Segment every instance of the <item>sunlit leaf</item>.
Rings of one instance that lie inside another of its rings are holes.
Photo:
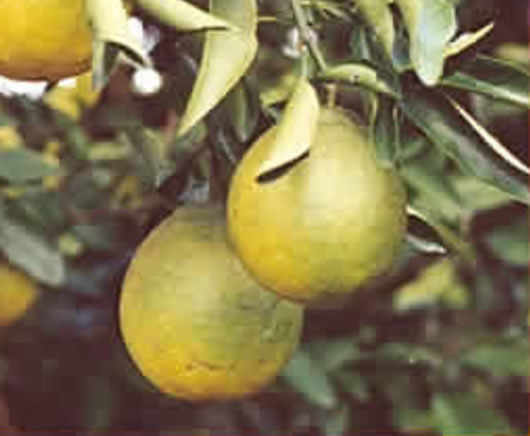
[[[446,394],[439,392],[434,395],[431,405],[435,420],[437,430],[444,436],[465,435],[471,435],[490,436],[501,434],[515,434],[507,419],[500,411],[480,402],[478,398],[471,394],[463,392],[451,394]]]
[[[298,159],[308,152],[316,131],[319,109],[319,102],[316,92],[310,83],[306,79],[300,78],[290,98],[277,127],[273,144],[270,146],[268,155],[263,159],[258,169],[258,173],[255,177],[262,177],[274,170]]]
[[[475,44],[486,36],[492,31],[494,27],[494,23],[490,23],[485,26],[474,32],[467,32],[463,33],[456,38],[447,45],[444,53],[445,57],[453,56],[462,52]]]
[[[309,401],[318,406],[328,409],[335,407],[338,402],[337,394],[328,376],[320,365],[303,351],[299,350],[291,359],[284,368],[281,374],[286,382],[290,384],[292,388],[300,393]]]
[[[128,15],[122,0],[86,0],[86,6],[90,24],[94,34],[94,49],[92,65],[94,87],[98,89],[106,83],[118,54],[122,51],[132,60],[144,66],[149,67],[151,63],[140,43],[131,32],[128,25]]]
[[[184,134],[209,112],[232,89],[245,73],[253,60],[256,53],[258,44],[256,36],[257,22],[257,9],[256,0],[210,0],[210,12],[236,26],[238,30],[208,30],[207,34],[198,75],[179,126],[179,135]]]
[[[399,103],[405,114],[443,152],[455,160],[464,171],[511,194],[515,198],[525,203],[530,203],[527,174],[523,173],[509,163],[495,151],[491,147],[475,129],[468,124],[446,98],[434,91],[418,90],[414,91],[410,90]]]
[[[230,23],[220,18],[206,12],[198,8],[191,3],[181,0],[136,0],[139,6],[165,24],[171,26],[179,31],[187,31],[216,28],[220,29],[233,27]]]
[[[447,44],[456,32],[456,25],[455,6],[450,0],[396,0],[396,3],[401,11],[408,31],[410,48],[409,49],[411,62],[421,81],[428,86],[434,86],[439,80],[443,71],[445,49]]]
[[[445,258],[430,265],[419,273],[417,277],[400,288],[397,291],[394,295],[393,305],[395,310],[400,311],[405,311],[413,309],[422,308],[438,303],[446,303],[451,309],[460,309],[466,306],[469,300],[469,294],[458,278],[453,265],[449,259]]]
[[[530,108],[530,77],[527,71],[520,67],[509,62],[481,55],[471,62],[463,66],[461,70],[443,79],[441,83],[444,85],[482,94],[514,104],[522,106],[526,108]]]

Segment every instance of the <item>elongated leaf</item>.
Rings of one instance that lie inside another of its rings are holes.
[[[431,406],[434,414],[437,430],[441,432],[444,436],[463,435],[476,435],[485,436],[503,434],[514,434],[507,419],[500,411],[479,402],[475,395],[463,393],[453,394],[447,394],[437,393],[433,398]]]
[[[363,17],[373,30],[375,34],[383,46],[388,57],[392,60],[395,35],[393,17],[387,0],[355,0],[355,3],[359,9]]]
[[[382,97],[377,99],[377,105],[375,115],[371,123],[371,134],[372,140],[375,146],[376,154],[378,160],[385,165],[393,166],[398,157],[400,146],[399,132],[400,128],[396,107],[394,102],[387,98]]]
[[[231,24],[220,18],[208,13],[185,1],[181,0],[135,0],[139,6],[165,24],[173,27],[179,31],[187,31],[216,28],[220,29],[233,27]]]
[[[501,144],[499,140],[492,135],[461,106],[457,102],[450,98],[449,100],[451,104],[463,118],[481,138],[485,144],[489,146],[495,153],[515,169],[520,172],[528,176],[530,173],[528,166],[520,160],[505,147]]]
[[[494,375],[514,376],[527,377],[529,369],[529,353],[528,346],[522,346],[518,344],[505,344],[485,344],[475,347],[461,355],[460,359],[463,364],[474,368],[489,372]]]
[[[40,235],[30,232],[25,228],[14,222],[7,217],[0,211],[0,250],[10,261],[33,277],[42,282],[51,286],[59,286],[64,283],[65,277],[65,267],[64,260],[58,249],[49,245]]]
[[[0,179],[4,179],[10,182],[16,183],[20,183],[38,180],[55,173],[58,171],[58,167],[50,164],[43,160],[42,155],[29,149],[16,147],[12,149],[4,150],[0,150]]]
[[[215,15],[233,24],[238,30],[208,30],[198,75],[179,127],[178,134],[183,135],[201,119],[232,89],[245,73],[255,56],[258,44],[256,36],[257,22],[257,11],[256,0],[210,0],[210,12]]]
[[[228,118],[234,133],[240,142],[244,142],[248,141],[254,132],[258,122],[259,114],[259,98],[242,80],[228,95],[226,101],[226,107]]]
[[[412,243],[418,243],[420,250],[422,242],[430,245],[433,252],[437,252],[441,254],[445,253],[445,247],[449,248],[463,258],[471,260],[476,256],[471,245],[452,230],[429,213],[408,205],[407,208],[409,228],[410,233],[413,223],[416,221],[426,227],[430,234],[428,238],[423,235],[416,235],[412,232],[412,236],[416,237],[420,241]]]
[[[349,63],[328,68],[319,74],[319,78],[330,80],[336,80],[355,85],[361,86],[374,91],[385,94],[395,96],[399,96],[400,92],[396,84],[394,84],[387,78],[383,78],[382,74],[371,67],[360,63]]]
[[[478,56],[475,60],[465,66],[463,69],[448,77],[443,79],[442,85],[461,89],[482,94],[514,104],[530,108],[530,76],[525,70],[506,61],[484,56]]]
[[[288,102],[277,128],[273,143],[270,148],[270,152],[262,162],[259,167],[257,177],[262,177],[266,174],[299,158],[309,151],[316,129],[319,111],[319,103],[317,95],[311,84],[304,78],[300,78]]]
[[[492,22],[474,32],[467,32],[463,33],[456,38],[447,45],[444,54],[445,57],[450,57],[459,54],[470,47],[474,45],[479,41],[486,37],[489,33],[490,34],[494,27],[494,23]]]
[[[395,0],[402,13],[409,36],[409,51],[411,62],[421,81],[428,86],[433,86],[438,82],[443,72],[444,56],[446,45],[456,32],[456,19],[454,3],[448,0]]]
[[[490,144],[485,144],[483,138],[462,117],[446,98],[434,91],[419,90],[411,91],[399,103],[405,114],[414,124],[424,132],[426,136],[446,154],[455,160],[463,170],[492,185],[511,194],[514,198],[528,204],[530,200],[527,175],[516,169],[491,148]]]
[[[336,406],[338,401],[337,394],[327,375],[317,362],[311,358],[308,354],[302,351],[298,351],[284,368],[282,372],[282,376],[295,390],[299,392],[309,401],[320,407],[330,409]]]
[[[92,65],[93,75],[93,83],[95,88],[100,88],[107,81],[110,71],[119,52],[122,51],[130,58],[134,61],[144,66],[148,67],[152,64],[140,43],[129,30],[127,13],[122,0],[86,0],[87,13],[94,35],[94,49]]]

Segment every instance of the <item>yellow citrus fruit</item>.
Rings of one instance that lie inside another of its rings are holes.
[[[320,111],[316,135],[306,158],[280,172],[270,180],[257,179],[258,167],[268,154],[276,131],[274,127],[261,136],[242,159],[231,181],[227,207],[229,236],[244,265],[261,284],[286,298],[307,304],[322,305],[342,299],[360,286],[389,267],[400,249],[406,226],[406,197],[404,188],[396,172],[379,164],[375,157],[373,148],[361,127],[350,118],[343,110],[326,108]]]
[[[89,69],[91,60],[92,38],[90,29],[85,14],[85,0],[0,0],[0,16],[2,20],[2,25],[0,29],[0,74],[14,79],[27,80],[57,80],[61,78],[76,75]]]
[[[272,380],[289,357],[298,343],[302,321],[302,309],[299,305],[279,299],[276,295],[262,289],[246,272],[226,242],[224,215],[222,207],[181,207],[151,232],[140,246],[129,267],[124,280],[120,304],[120,324],[124,341],[132,358],[145,376],[162,391],[175,397],[194,401],[210,399],[224,399],[240,397],[255,392]]]
[[[37,299],[39,292],[35,283],[26,275],[14,269],[5,263],[0,263],[0,327],[4,327],[9,325],[21,318]]]

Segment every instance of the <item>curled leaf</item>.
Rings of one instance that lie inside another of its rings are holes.
[[[179,31],[188,31],[217,28],[219,29],[234,28],[231,24],[220,18],[208,13],[185,1],[181,0],[136,0],[137,4],[142,8],[165,24],[171,26]]]
[[[255,0],[210,0],[210,12],[215,15],[231,23],[238,30],[208,30],[198,75],[181,121],[178,134],[183,135],[208,113],[237,83],[245,73],[255,56],[258,44],[256,36],[257,22],[257,8]]]
[[[319,103],[317,95],[311,84],[304,78],[300,78],[288,102],[277,128],[273,144],[271,145],[269,154],[262,162],[258,170],[257,179],[262,178],[273,171],[299,159],[308,153],[311,144],[316,131],[317,122],[319,111]]]

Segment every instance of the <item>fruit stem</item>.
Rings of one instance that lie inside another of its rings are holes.
[[[296,24],[301,36],[302,41],[307,47],[319,70],[324,71],[327,67],[325,60],[317,42],[316,33],[313,31],[308,23],[307,19],[299,0],[291,0],[291,3]]]

